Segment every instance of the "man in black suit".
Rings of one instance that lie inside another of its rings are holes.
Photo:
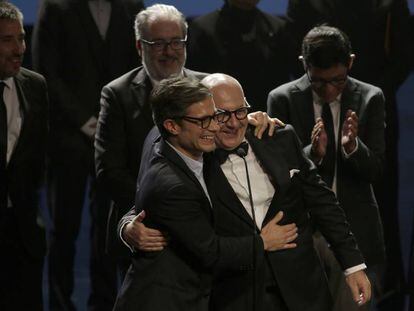
[[[114,310],[208,310],[211,287],[212,272],[224,269],[238,271],[252,270],[253,262],[259,263],[263,261],[263,251],[294,248],[295,244],[290,242],[297,237],[295,224],[279,226],[273,221],[264,227],[260,235],[222,238],[215,235],[212,225],[215,202],[214,195],[207,191],[206,182],[203,176],[203,153],[214,151],[215,145],[215,134],[219,128],[219,123],[225,121],[226,115],[216,110],[210,91],[199,80],[178,77],[161,81],[151,94],[151,103],[154,121],[162,137],[154,147],[154,152],[149,160],[148,169],[142,177],[135,204],[138,210],[145,208],[146,212],[145,225],[161,230],[167,230],[171,238],[171,242],[162,252],[150,253],[136,253],[121,289]]]
[[[356,300],[365,303],[370,297],[370,286],[363,270],[365,265],[346,222],[343,212],[339,207],[334,195],[320,179],[313,164],[304,156],[298,139],[290,126],[278,131],[274,138],[266,136],[262,141],[253,137],[251,129],[247,130],[247,107],[242,88],[236,80],[223,74],[212,74],[201,81],[211,89],[216,106],[225,111],[227,120],[216,134],[216,145],[220,148],[211,161],[206,163],[206,181],[213,201],[214,227],[217,234],[224,236],[248,236],[263,229],[276,214],[275,222],[282,226],[287,223],[295,223],[298,228],[298,238],[293,241],[298,247],[265,254],[266,260],[257,264],[255,271],[222,271],[215,276],[210,304],[211,310],[251,310],[252,306],[258,310],[331,310],[331,299],[324,275],[317,256],[313,248],[311,218],[316,226],[328,237],[347,275],[347,279]],[[250,169],[252,192],[256,223],[253,231],[248,187],[243,160],[234,154],[229,154],[229,159],[223,158],[223,150],[236,150],[245,137],[252,151],[247,151],[246,161]],[[122,235],[134,236],[131,232],[136,229],[129,225],[136,214],[134,209],[122,219],[120,224]],[[152,143],[155,135],[146,142],[143,159],[147,164],[153,156]],[[141,249],[142,234],[138,240],[128,239],[132,246]],[[141,170],[139,174],[145,176],[145,172]],[[139,182],[144,186],[145,180]]]
[[[39,194],[43,181],[45,166],[45,158],[48,127],[48,104],[46,84],[44,78],[38,74],[21,67],[25,48],[25,33],[23,29],[23,16],[18,8],[7,2],[0,2],[0,247],[1,251],[0,260],[1,274],[0,291],[0,309],[5,311],[20,310],[43,310],[42,295],[42,272],[46,245],[44,227],[39,214]]]
[[[254,110],[266,111],[266,99],[268,94],[273,88],[289,81],[289,65],[294,62],[290,39],[285,29],[285,21],[278,17],[272,16],[260,10],[257,6],[259,0],[224,0],[224,5],[219,9],[197,18],[189,24],[188,66],[193,69],[208,72],[220,72],[228,74],[236,78],[243,86],[246,91],[247,99],[252,106]]]
[[[281,86],[270,92],[268,100],[268,111],[270,115],[275,115],[293,125],[305,147],[304,151],[312,159],[324,181],[332,188],[343,208],[359,246],[368,266],[368,274],[375,283],[377,265],[384,263],[384,245],[381,222],[376,201],[371,184],[380,177],[383,169],[384,149],[384,96],[379,88],[348,77],[348,73],[352,66],[354,58],[349,38],[336,27],[320,26],[312,29],[304,38],[302,47],[303,63],[306,73],[299,79]],[[343,302],[345,311],[357,308],[350,300],[338,301],[338,308]],[[341,281],[333,287],[335,297],[342,297]],[[329,262],[329,268],[335,270],[335,262]],[[335,281],[334,272],[329,280]]]
[[[82,209],[86,195],[88,181],[90,181],[91,239],[91,253],[90,266],[91,292],[88,304],[90,309],[111,310],[117,291],[117,277],[115,261],[105,254],[105,242],[107,215],[109,210],[109,199],[95,179],[93,143],[99,108],[99,100],[102,87],[108,82],[135,67],[138,63],[134,46],[133,27],[134,16],[143,6],[142,2],[133,0],[92,1],[78,0],[44,0],[41,5],[33,39],[33,56],[34,68],[45,75],[49,86],[51,103],[51,134],[49,154],[48,183],[48,198],[53,222],[51,233],[49,264],[50,304],[52,309],[74,309],[71,297],[73,290],[73,266],[75,251],[75,243],[81,222]]]
[[[150,6],[136,15],[135,26],[136,48],[144,66],[136,68],[108,84],[103,88],[101,98],[101,109],[99,114],[95,144],[96,174],[99,182],[108,194],[113,203],[111,207],[108,223],[107,241],[109,252],[124,256],[126,264],[125,271],[129,264],[128,252],[119,246],[116,231],[118,221],[134,204],[136,184],[143,145],[146,136],[153,126],[152,113],[149,104],[149,96],[153,86],[158,84],[160,80],[167,78],[171,75],[179,75],[201,79],[205,74],[189,70],[184,67],[186,57],[185,40],[187,33],[187,25],[184,16],[175,7],[163,4]]]
[[[399,169],[398,152],[399,131],[397,93],[398,89],[410,73],[410,67],[413,51],[409,22],[410,11],[407,0],[368,0],[364,1],[352,0],[289,0],[287,14],[292,23],[292,28],[296,37],[299,55],[300,51],[300,45],[305,34],[312,28],[322,23],[327,23],[344,31],[350,38],[357,59],[352,69],[352,76],[362,81],[372,84],[381,88],[385,97],[386,122],[385,137],[385,160],[383,177],[374,184],[375,193],[384,227],[384,236],[386,248],[386,272],[384,278],[385,291],[389,292],[384,296],[392,297],[391,291],[400,291],[400,305],[397,306],[398,301],[394,300],[390,301],[389,308],[402,308],[403,298],[401,291],[404,284],[404,271],[402,262],[399,229],[398,204],[398,173]],[[385,304],[383,310],[388,310]]]

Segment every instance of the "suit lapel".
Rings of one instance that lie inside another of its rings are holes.
[[[10,159],[9,166],[12,166],[16,158],[20,153],[21,146],[25,144],[27,133],[30,129],[31,116],[30,109],[30,105],[25,95],[30,93],[26,88],[25,78],[20,72],[14,79],[15,84],[18,97],[19,101],[21,117],[22,119],[22,123],[17,143],[13,152]]]
[[[361,93],[357,86],[352,79],[353,78],[349,78],[348,81],[347,85],[344,90],[342,94],[341,102],[340,117],[340,123],[339,132],[341,133],[342,129],[342,125],[345,119],[346,113],[348,109],[355,111],[358,115],[359,113],[359,109],[361,98]]]
[[[300,137],[303,144],[306,145],[310,143],[310,135],[308,135],[312,130],[315,123],[314,118],[314,112],[312,92],[308,79],[305,74],[296,84],[296,90],[293,91],[291,95],[292,98],[291,102],[293,105],[293,110],[292,115],[297,116],[299,120],[299,124],[294,124],[298,133],[304,133],[305,136]]]
[[[135,77],[132,81],[131,89],[133,94],[134,99],[132,105],[138,109],[134,109],[134,113],[133,117],[134,119],[138,117],[145,105],[149,105],[148,100],[152,87],[151,81],[146,73],[145,69],[143,68],[139,69]],[[149,121],[153,122],[152,119]]]
[[[243,221],[252,226],[252,219],[243,206],[224,174],[216,157],[213,157],[211,164],[211,168],[209,171],[210,176],[207,178],[209,189],[211,188],[214,189],[213,194],[215,198],[224,206],[234,213],[238,217]]]
[[[275,195],[263,222],[264,225],[280,211],[279,202],[289,187],[290,183],[290,174],[288,165],[281,151],[270,137],[260,140],[255,137],[254,136],[251,131],[247,131],[246,137],[257,159],[260,163],[263,169],[270,179],[275,188]]]
[[[174,168],[176,168],[195,184],[199,190],[203,195],[205,199],[208,203],[208,206],[210,206],[210,202],[205,194],[204,190],[200,183],[193,173],[188,167],[180,156],[166,143],[164,139],[161,138],[159,142],[155,145],[156,150],[155,154],[159,156],[161,155],[165,157],[168,161],[174,165]]]

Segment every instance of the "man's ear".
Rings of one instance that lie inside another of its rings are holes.
[[[141,58],[142,56],[142,44],[140,40],[136,40],[136,44],[135,45],[138,53]]]
[[[298,58],[301,63],[302,63],[304,70],[305,72],[307,69],[307,67],[303,56],[301,54]]]
[[[174,120],[170,119],[166,119],[163,123],[164,128],[171,134],[175,136],[179,134],[181,132],[181,128],[179,124]]]
[[[348,71],[350,71],[353,65],[354,60],[356,56],[354,55],[356,54],[350,54],[350,59],[348,67]]]

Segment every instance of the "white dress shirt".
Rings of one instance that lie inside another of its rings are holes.
[[[20,104],[16,87],[13,77],[1,81],[5,84],[3,95],[3,99],[5,104],[7,115],[7,154],[6,163],[8,164],[11,158],[13,152],[17,144],[20,135],[22,124],[22,114],[20,108]],[[8,207],[11,207],[13,205],[8,197]]]
[[[89,0],[88,3],[91,14],[97,26],[99,32],[103,40],[105,40],[108,27],[110,22],[111,12],[112,6],[111,8],[111,3],[106,0]]]
[[[329,103],[332,115],[334,131],[335,139],[335,150],[337,150],[340,131],[342,131],[342,124],[340,124],[341,106],[341,95],[340,93],[334,101]],[[322,113],[322,108],[323,102],[318,95],[314,92],[312,92],[313,98],[313,102],[314,114],[315,124],[317,118],[321,117]],[[335,161],[335,169],[333,181],[332,186],[332,190],[336,195],[337,191],[337,161]],[[356,140],[356,147],[351,153],[347,154],[342,146],[342,154],[345,158],[349,158],[353,153],[357,151],[358,147],[358,140]]]
[[[275,189],[267,175],[260,164],[250,146],[249,147],[248,152],[245,158],[247,163],[250,178],[253,202],[257,227],[261,229],[264,220],[275,193]],[[239,156],[235,154],[230,154],[228,158],[221,166],[223,172],[237,196],[251,218],[252,216],[248,187],[245,167],[243,159]]]

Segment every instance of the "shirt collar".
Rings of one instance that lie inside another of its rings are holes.
[[[174,147],[170,142],[166,141],[167,144],[181,157],[190,170],[194,172],[195,175],[199,176],[202,174],[203,166],[203,156],[202,158],[201,156],[199,160],[195,160],[189,157]]]
[[[2,80],[0,80],[1,82],[5,82],[3,83],[9,88],[7,89],[12,89],[13,87],[13,77],[9,77],[9,78]]]
[[[312,90],[312,94],[314,102],[322,106],[324,103],[324,102],[315,91]],[[335,98],[336,99],[328,104],[330,104],[335,102],[336,103],[340,103],[342,95],[342,93],[341,93]]]

